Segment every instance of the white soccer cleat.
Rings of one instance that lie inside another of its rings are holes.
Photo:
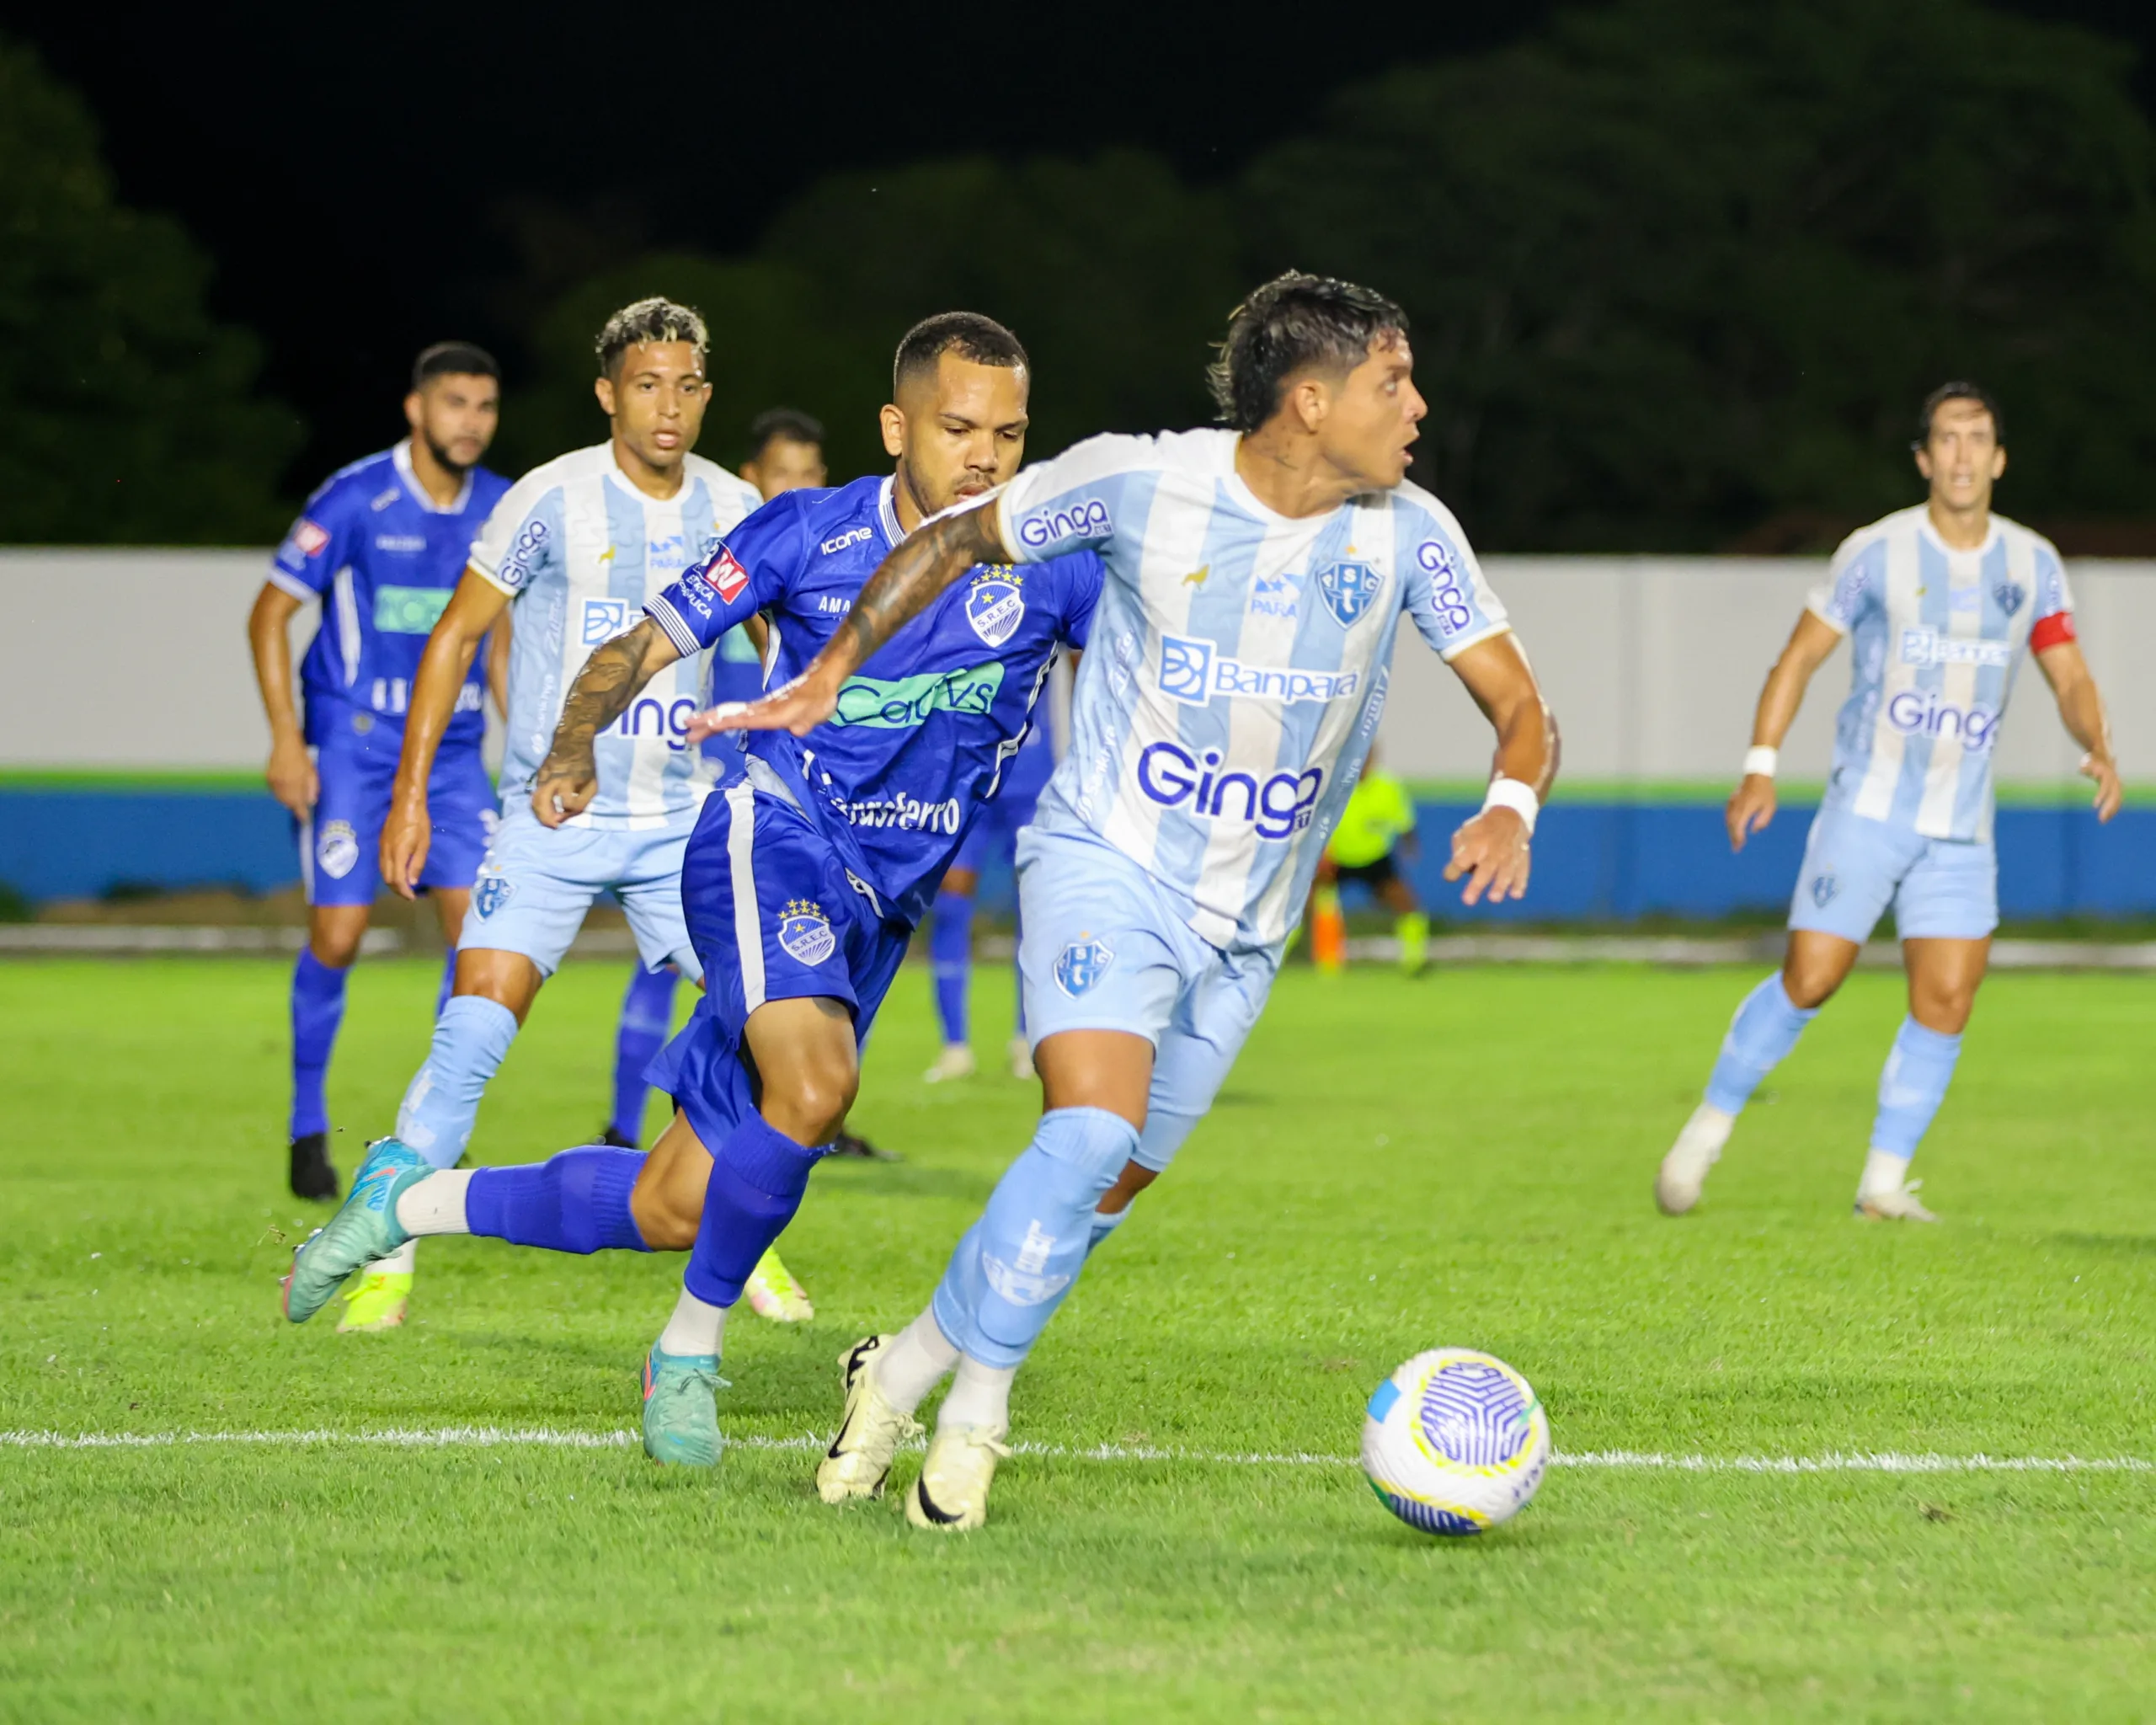
[[[1027,1039],[1022,1034],[1012,1038],[1008,1045],[1008,1055],[1011,1073],[1013,1078],[1023,1081],[1031,1081],[1038,1076]]]
[[[1860,1189],[1854,1205],[1854,1215],[1860,1219],[1900,1220],[1933,1224],[1940,1220],[1914,1196],[1923,1182],[1919,1180]]]
[[[924,1074],[924,1081],[932,1084],[973,1076],[976,1071],[975,1058],[970,1047],[963,1044],[950,1044],[944,1046],[935,1062]]]
[[[919,1477],[905,1498],[906,1519],[917,1528],[965,1532],[981,1527],[985,1522],[988,1495],[998,1461],[1013,1453],[1005,1441],[1006,1427],[937,1426]]]
[[[875,1498],[882,1493],[896,1450],[905,1439],[920,1434],[920,1423],[885,1399],[877,1384],[874,1367],[878,1355],[895,1339],[890,1335],[866,1337],[839,1358],[844,1375],[845,1401],[841,1426],[815,1475],[819,1495],[825,1503],[835,1505],[852,1499]]]
[[[1682,1215],[1695,1206],[1702,1194],[1707,1176],[1724,1149],[1735,1124],[1735,1116],[1703,1102],[1694,1112],[1662,1162],[1656,1183],[1656,1201],[1663,1214]]]

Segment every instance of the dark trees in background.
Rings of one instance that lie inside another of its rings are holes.
[[[174,222],[117,203],[88,112],[74,93],[54,81],[35,55],[0,38],[0,542],[259,543],[278,537],[287,520],[280,482],[304,430],[286,409],[255,394],[259,344],[246,332],[214,323],[205,307],[208,263]],[[247,195],[237,167],[232,195]]]

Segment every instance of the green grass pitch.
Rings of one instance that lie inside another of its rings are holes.
[[[1079,1286],[1020,1382],[1017,1438],[1063,1450],[1006,1464],[988,1530],[967,1540],[916,1535],[890,1502],[834,1513],[814,1501],[803,1434],[829,1429],[841,1347],[918,1309],[954,1239],[1029,1131],[1031,1091],[1001,1076],[930,1089],[926,977],[906,973],[873,1044],[857,1123],[907,1161],[823,1169],[784,1250],[819,1306],[805,1332],[735,1321],[722,1414],[739,1443],[715,1477],[659,1474],[633,1449],[223,1441],[132,1448],[40,1448],[24,1434],[282,1434],[480,1427],[607,1434],[633,1425],[638,1360],[671,1303],[679,1262],[622,1254],[573,1260],[464,1240],[425,1245],[414,1325],[375,1338],[284,1324],[275,1294],[291,1235],[321,1219],[281,1193],[285,965],[183,960],[0,965],[0,1718],[531,1719],[2145,1718],[2156,1701],[2156,1473],[2141,1470],[1775,1472],[1561,1465],[1522,1518],[1479,1541],[1432,1541],[1386,1518],[1353,1467],[1247,1457],[1353,1455],[1366,1393],[1402,1357],[1441,1342],[1488,1348],[1537,1384],[1560,1450],[1769,1459],[1869,1454],[2156,1460],[2151,1356],[2156,1268],[2156,1140],[2149,1124],[2156,985],[2137,978],[2002,975],[1986,987],[1951,1096],[1919,1166],[1940,1227],[1861,1226],[1848,1215],[1881,1060],[1903,1007],[1892,978],[1858,976],[1747,1118],[1698,1215],[1659,1218],[1649,1184],[1748,977],[1615,969],[1289,975],[1215,1114]],[[536,1159],[600,1121],[622,967],[573,965],[549,987],[481,1115],[485,1160]],[[342,1166],[386,1125],[424,1042],[434,969],[414,960],[360,968],[332,1083]],[[976,1010],[985,1067],[1007,1027],[1008,982],[988,970]]]

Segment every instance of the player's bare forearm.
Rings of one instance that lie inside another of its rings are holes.
[[[265,583],[251,609],[248,622],[248,638],[258,685],[274,740],[299,731],[292,686],[292,672],[288,628],[301,601],[273,584]]]
[[[1539,800],[1546,798],[1560,765],[1561,743],[1556,720],[1545,702],[1531,668],[1516,636],[1508,633],[1476,644],[1451,661],[1451,666],[1497,734],[1492,777],[1512,778],[1533,788]]]
[[[628,631],[596,648],[580,669],[566,698],[548,755],[536,775],[533,794],[534,811],[550,825],[587,806],[596,782],[594,746],[596,735],[621,716],[652,677],[681,657],[670,639],[648,616]]]
[[[1794,722],[1813,675],[1839,644],[1841,634],[1809,609],[1802,613],[1766,680],[1756,710],[1751,740],[1753,747],[1778,750]],[[1726,825],[1734,852],[1741,852],[1749,835],[1769,825],[1778,808],[1774,777],[1768,773],[1748,773],[1742,777],[1725,809]]]
[[[457,697],[481,644],[507,606],[507,595],[468,570],[430,633],[408,697],[403,739],[393,799],[423,798],[442,739],[454,717]]]
[[[2107,821],[2122,804],[2122,789],[2100,692],[2077,643],[2063,641],[2037,654],[2037,664],[2052,688],[2063,725],[2085,751],[2079,771],[2095,782],[2097,788],[2093,804],[2100,820]]]

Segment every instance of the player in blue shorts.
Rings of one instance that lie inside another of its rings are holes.
[[[2071,595],[2057,550],[2041,537],[1991,511],[1993,488],[2007,464],[1999,407],[1978,385],[1953,382],[1934,392],[1920,409],[1914,460],[1930,491],[1927,503],[1889,515],[1847,538],[1764,685],[1741,782],[1726,811],[1733,849],[1774,818],[1778,752],[1813,674],[1846,635],[1853,645],[1851,693],[1839,713],[1833,773],[1811,830],[1792,903],[1785,963],[1739,1005],[1701,1103],[1662,1163],[1655,1190],[1661,1210],[1675,1215],[1692,1210],[1746,1103],[1849,973],[1864,943],[1891,903],[1907,972],[1908,1010],[1886,1061],[1854,1210],[1860,1217],[1932,1222],[1907,1172],[1948,1089],[1998,920],[1991,760],[2025,646],[2052,687],[2063,724],[2085,751],[2079,770],[2095,782],[2095,813],[2107,822],[2122,798],[2100,693],[2077,642]]]
[[[509,484],[478,464],[497,428],[499,383],[495,360],[470,343],[430,346],[417,358],[403,408],[410,434],[391,449],[342,468],[312,495],[279,551],[248,621],[250,647],[272,737],[267,783],[295,819],[310,926],[291,984],[291,1188],[301,1198],[335,1198],[339,1182],[328,1153],[325,1079],[344,1008],[347,973],[357,957],[381,880],[376,862],[411,693],[425,640],[459,579],[471,541]],[[432,853],[417,886],[431,893],[445,938],[453,949],[494,819],[495,797],[481,760],[483,669],[476,660],[454,691],[453,711],[423,798],[432,828]],[[296,713],[287,625],[302,604],[320,601],[320,622],[301,667],[305,714]]]
[[[957,1247],[931,1304],[898,1336],[865,1338],[850,1359],[841,1428],[818,1471],[819,1493],[831,1503],[879,1491],[915,1407],[947,1373],[957,1371],[906,1512],[918,1526],[976,1528],[1007,1436],[1012,1377],[1089,1258],[1204,1114],[1259,1013],[1325,845],[1378,724],[1397,626],[1405,615],[1460,676],[1497,733],[1497,769],[1483,810],[1456,832],[1448,870],[1470,903],[1524,893],[1531,825],[1556,766],[1556,734],[1528,664],[1449,511],[1404,478],[1425,405],[1414,387],[1405,314],[1380,296],[1344,282],[1291,274],[1265,285],[1233,313],[1212,380],[1226,429],[1150,437],[1099,436],[1022,473],[981,505],[947,514],[898,547],[861,595],[844,628],[802,677],[727,721],[803,731],[826,718],[861,663],[977,564],[1097,551],[1107,579],[1074,691],[1071,742],[1019,847],[1022,985],[1044,1103],[1038,1130]]]
[[[756,1263],[799,1207],[809,1172],[841,1125],[858,1086],[858,1049],[916,925],[974,816],[1022,744],[1058,645],[1083,644],[1102,578],[1097,559],[1080,553],[1027,568],[984,564],[846,683],[830,721],[802,742],[776,732],[730,740],[742,768],[706,806],[682,870],[681,900],[709,989],[660,1066],[679,1112],[649,1156],[598,1146],[567,1151],[536,1167],[436,1172],[396,1139],[376,1146],[339,1215],[296,1257],[286,1311],[297,1321],[320,1307],[345,1274],[423,1233],[476,1233],[561,1251],[690,1249],[683,1295],[645,1363],[645,1450],[661,1461],[711,1466],[721,1452],[714,1397],[725,1316]],[[771,680],[788,681],[842,628],[863,580],[909,530],[949,504],[988,494],[1016,467],[1022,448],[1029,378],[1023,350],[1007,329],[974,313],[947,313],[915,327],[899,348],[883,432],[899,468],[892,478],[780,497],[728,536],[714,557],[648,604],[646,623],[604,649],[578,681],[532,797],[541,818],[563,819],[590,793],[589,740],[646,680],[760,611],[771,629]]]

